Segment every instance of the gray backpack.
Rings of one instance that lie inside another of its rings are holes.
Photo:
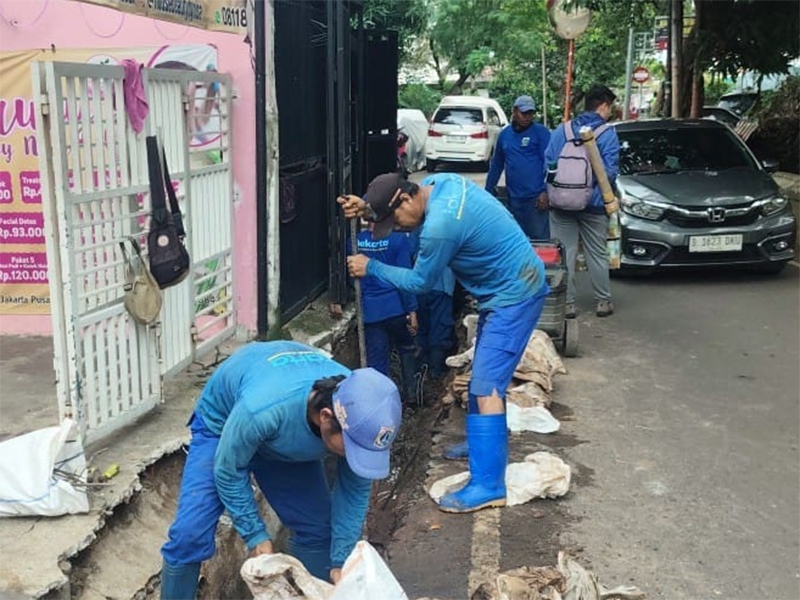
[[[584,143],[581,139],[575,137],[572,126],[572,121],[568,121],[564,126],[566,141],[560,153],[555,166],[548,168],[547,181],[547,190],[550,207],[570,211],[579,211],[584,209],[589,205],[593,192],[593,173]],[[592,130],[596,139],[612,126],[606,123]]]

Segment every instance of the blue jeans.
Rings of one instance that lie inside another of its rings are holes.
[[[550,240],[550,225],[548,210],[541,211],[537,209],[538,198],[518,199],[520,198],[508,198],[508,206],[510,211],[528,238],[534,240]]]
[[[472,376],[469,386],[470,397],[490,396],[494,390],[503,399],[514,372],[541,314],[549,289],[546,287],[539,295],[510,306],[486,310],[479,312]],[[475,412],[473,406],[469,412]]]
[[[167,563],[175,566],[199,563],[212,557],[215,552],[215,531],[224,507],[218,495],[214,479],[214,457],[220,438],[208,430],[200,416],[195,413],[190,421],[192,436],[184,468],[175,519],[168,532],[168,541],[161,547],[162,556]],[[256,456],[251,463],[251,471],[267,500],[283,524],[293,532],[292,544],[299,548],[327,551],[329,557],[331,540],[330,511],[330,493],[322,461],[294,463],[266,460]],[[321,570],[322,574],[312,573],[318,577],[328,580],[328,570]]]

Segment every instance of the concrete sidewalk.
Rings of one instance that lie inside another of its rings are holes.
[[[199,392],[216,365],[243,343],[232,339],[201,362],[195,363],[177,376],[166,381],[164,402],[136,423],[84,450],[88,461],[102,471],[110,465],[119,464],[119,473],[104,485],[89,493],[91,508],[88,514],[52,518],[38,517],[0,518],[0,598],[69,598],[71,559],[94,543],[117,507],[130,501],[142,488],[141,476],[147,467],[176,451],[190,439],[186,423]],[[43,337],[2,337],[0,341],[0,440],[59,423],[51,339]],[[330,350],[330,345],[345,337],[354,316],[349,310],[340,321],[331,319],[322,300],[309,307],[285,327],[285,336]],[[116,597],[132,597],[141,587],[140,579],[118,572],[113,582]],[[160,557],[157,552],[141,557],[141,564],[122,563],[123,571],[140,570],[154,574],[160,569]],[[103,594],[89,592],[81,597],[103,597]],[[158,529],[152,536],[163,537],[167,531]]]

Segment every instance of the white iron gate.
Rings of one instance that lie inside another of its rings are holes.
[[[71,416],[78,421],[87,444],[135,420],[162,400],[162,377],[172,375],[234,332],[234,318],[232,268],[232,195],[230,121],[230,78],[226,75],[162,69],[144,69],[143,78],[149,109],[144,131],[136,135],[125,112],[123,67],[64,63],[33,63],[32,76],[38,123],[37,132],[51,299],[51,308],[60,417]],[[150,204],[145,136],[159,134],[176,185],[187,232],[186,241],[194,271],[179,285],[166,289],[159,322],[151,326],[136,325],[123,307],[124,267],[119,242],[134,235],[145,248],[149,224]]]

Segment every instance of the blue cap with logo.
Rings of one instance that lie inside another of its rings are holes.
[[[514,103],[513,107],[518,109],[521,112],[527,112],[535,110],[535,102],[530,96],[526,95],[522,95],[517,98]]]
[[[383,479],[389,474],[390,462],[390,448],[399,430],[402,414],[402,405],[398,389],[392,380],[373,368],[355,369],[349,376],[340,383],[333,395],[333,410],[342,428],[345,456],[348,464],[355,474],[368,479]]]

